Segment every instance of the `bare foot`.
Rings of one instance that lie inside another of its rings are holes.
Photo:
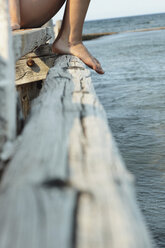
[[[104,72],[98,60],[91,55],[87,49],[83,44],[84,43],[80,42],[76,44],[66,44],[66,41],[63,41],[62,39],[59,39],[55,40],[52,46],[52,49],[53,53],[60,54],[69,54],[74,55],[81,59],[86,65],[94,70],[98,73],[100,74],[104,74]]]
[[[20,25],[16,23],[11,23],[11,25],[12,31],[17,30],[21,29],[20,28]]]

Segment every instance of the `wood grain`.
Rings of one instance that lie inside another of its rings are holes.
[[[53,32],[52,28],[48,27],[44,27],[42,28],[36,28],[32,29],[20,30],[13,31],[13,46],[15,57],[15,61],[16,61],[23,56],[32,51],[41,45],[46,43],[52,36]]]
[[[134,185],[134,178],[126,169],[107,123],[105,112],[95,93],[89,72],[78,58],[69,55],[57,58],[54,67],[50,69],[46,80],[39,96],[33,103],[31,115],[22,135],[17,142],[15,148],[15,153],[2,179],[0,190],[0,248],[6,248],[21,248],[54,248],[76,248],[152,248],[152,243],[135,198]]]
[[[51,49],[51,45],[43,45],[37,49],[33,52],[32,53],[28,53],[27,55],[22,57],[21,59],[16,62],[16,79],[15,81],[16,85],[21,85],[38,81],[43,80],[45,80],[48,72],[51,67],[53,67],[55,60],[57,57],[57,55],[53,54]],[[28,62],[30,61],[32,62],[29,66]]]

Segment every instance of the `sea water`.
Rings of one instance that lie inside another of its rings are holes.
[[[92,78],[97,93],[106,111],[109,124],[127,167],[135,176],[136,184],[137,198],[142,211],[156,244],[156,247],[165,248],[165,30],[158,30],[156,31],[130,33],[124,33],[103,37],[95,40],[84,42],[88,48],[100,61],[106,73],[101,76],[92,71]],[[93,21],[85,23],[84,33],[120,31],[133,30],[143,28],[147,28],[165,26],[165,14],[160,14],[156,15],[151,15],[110,19]]]

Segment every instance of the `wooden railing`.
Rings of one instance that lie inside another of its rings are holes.
[[[89,70],[85,68],[83,64],[78,58],[69,55],[57,56],[52,54],[50,45],[44,43],[51,37],[51,28],[42,28],[15,32],[11,35],[8,18],[7,4],[6,0],[0,0],[0,129],[0,143],[1,165],[3,172],[0,185],[0,248],[49,248],[53,247],[64,248],[152,248],[152,243],[142,216],[136,203],[134,188],[134,178],[127,170],[121,158],[108,125],[105,112],[96,95],[92,84]],[[16,97],[17,93],[22,104],[24,118],[26,119],[22,132],[18,135],[16,131],[20,120],[16,121]],[[16,75],[14,67],[14,61],[16,61]],[[16,92],[15,81],[19,93]]]

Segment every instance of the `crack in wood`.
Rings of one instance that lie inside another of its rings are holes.
[[[75,69],[76,71],[76,69],[85,70],[85,68],[78,66],[70,66],[68,65],[67,67],[63,67],[63,69],[67,70],[71,69]]]
[[[55,187],[61,189],[63,189],[67,187],[71,187],[71,186],[70,182],[57,178],[58,179],[50,179],[50,180],[48,179],[43,182],[42,185],[43,186],[47,188],[51,188]]]

